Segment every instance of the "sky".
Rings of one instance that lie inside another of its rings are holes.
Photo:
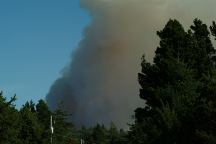
[[[82,29],[89,23],[90,19],[86,11],[80,8],[79,0],[24,0],[1,0],[0,3],[0,91],[1,89],[8,100],[15,94],[17,95],[17,100],[15,104],[18,109],[27,101],[32,100],[36,102],[40,99],[45,99],[46,94],[47,94],[52,83],[60,76],[60,72],[69,61],[71,56],[71,52],[75,50],[82,36]]]

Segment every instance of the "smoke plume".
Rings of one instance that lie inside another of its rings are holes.
[[[134,110],[137,106],[141,106],[145,104],[139,97],[139,86],[137,80],[137,74],[140,70],[141,55],[145,54],[147,59],[151,61],[154,55],[154,51],[158,44],[158,40],[156,35],[156,31],[162,29],[169,18],[176,18],[187,27],[190,25],[195,17],[201,18],[204,22],[209,23],[215,18],[215,11],[216,0],[126,0],[81,0],[81,7],[87,10],[92,19],[90,24],[85,29],[83,33],[83,38],[75,52],[72,53],[70,64],[65,67],[60,78],[53,83],[47,96],[48,103],[51,108],[55,109],[59,100],[63,101],[65,109],[72,114],[72,121],[79,126],[83,125],[87,126],[91,126],[97,123],[102,123],[107,125],[112,121],[120,127],[125,127],[130,120]]]

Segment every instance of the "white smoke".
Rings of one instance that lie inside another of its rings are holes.
[[[75,52],[73,52],[70,65],[65,67],[64,71],[61,77],[54,82],[47,96],[49,106],[55,109],[59,100],[63,100],[66,109],[72,113],[72,121],[77,125],[82,125],[91,126],[97,123],[103,123],[107,125],[112,121],[116,123],[119,127],[125,127],[130,120],[135,108],[145,103],[139,98],[139,87],[137,79],[137,74],[140,70],[141,55],[145,54],[147,59],[151,61],[159,41],[156,35],[156,31],[162,29],[167,21],[171,18],[177,18],[187,29],[192,23],[193,19],[197,17],[208,23],[215,19],[216,13],[216,9],[214,8],[216,4],[216,0],[129,0],[81,0],[81,6],[88,11],[92,19],[91,24],[84,30],[83,38]]]

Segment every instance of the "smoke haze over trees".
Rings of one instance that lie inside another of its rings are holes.
[[[47,144],[51,143],[51,137],[52,139],[52,144],[79,144],[81,139],[85,141],[86,144],[99,143],[103,140],[104,144],[111,144],[115,143],[122,144],[126,142],[126,134],[123,130],[119,130],[112,122],[109,128],[104,127],[104,125],[97,125],[93,127],[88,129],[84,127],[81,129],[77,129],[72,123],[68,121],[69,115],[65,112],[60,107],[53,112],[51,112],[44,100],[39,100],[37,104],[31,101],[26,103],[22,106],[20,110],[15,109],[14,103],[17,97],[13,97],[9,102],[5,99],[2,92],[0,94],[0,144]],[[51,114],[52,118],[53,134],[51,131]]]
[[[45,101],[41,100],[36,104],[31,101],[24,104],[18,111],[12,103],[16,100],[16,96],[12,97],[8,102],[1,91],[0,96],[0,143],[5,144],[45,144],[50,143],[51,137],[54,144],[78,144],[81,140],[88,144],[181,144],[216,144],[216,81],[216,51],[210,38],[212,33],[215,39],[216,33],[216,25],[214,21],[210,28],[199,19],[195,19],[190,29],[186,31],[179,21],[170,19],[163,29],[157,33],[160,39],[159,47],[156,49],[154,59],[152,63],[147,62],[144,55],[141,64],[141,71],[138,75],[138,81],[141,87],[139,95],[141,99],[137,96],[139,100],[146,103],[139,107],[135,111],[134,122],[129,125],[130,129],[126,132],[117,128],[113,122],[108,128],[103,124],[96,124],[92,127],[88,128],[77,128],[70,122],[68,118],[73,116],[64,111],[64,103],[59,105],[55,111],[51,111]],[[51,131],[51,125],[54,128],[54,132]],[[53,119],[51,124],[51,114]]]
[[[78,47],[72,54],[70,64],[65,67],[60,78],[55,81],[51,87],[47,97],[48,104],[52,109],[56,108],[59,100],[63,101],[68,112],[73,114],[72,122],[76,125],[82,125],[91,126],[96,124],[96,122],[103,123],[107,126],[112,120],[120,127],[126,127],[126,123],[130,120],[134,109],[138,106],[143,105],[143,102],[138,99],[139,87],[136,75],[140,70],[139,66],[140,58],[144,52],[147,60],[152,61],[155,49],[159,43],[155,32],[163,26],[167,22],[169,18],[176,18],[180,20],[184,26],[189,27],[194,17],[199,17],[210,25],[210,20],[214,20],[216,16],[215,7],[216,1],[210,0],[153,0],[81,0],[81,5],[89,14],[92,20],[83,33],[83,38]]]

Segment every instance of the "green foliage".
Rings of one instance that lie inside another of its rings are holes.
[[[120,138],[119,139],[119,135],[120,137],[119,132],[117,128],[113,122],[110,124],[110,128],[108,132],[109,134],[108,135],[109,143],[112,144],[117,144]]]
[[[50,122],[51,112],[48,107],[45,101],[43,100],[39,100],[36,106],[36,115],[39,122],[42,130],[41,137],[42,137],[41,140],[41,144],[46,144],[50,142],[51,133],[50,126]]]
[[[20,113],[20,117],[21,117],[20,121],[21,129],[19,134],[19,138],[20,138],[22,144],[38,144],[42,138],[41,136],[42,130],[36,114],[33,102],[28,102],[21,108]]]
[[[107,131],[105,127],[102,125],[101,127],[98,123],[93,129],[92,131],[92,135],[91,135],[93,142],[92,140],[93,143],[104,144],[108,143],[107,140]]]
[[[216,38],[216,23],[213,22],[209,30],[206,24],[203,24],[201,20],[195,19],[189,30],[185,31],[182,25],[176,20],[169,20],[163,30],[156,32],[160,39],[160,43],[155,52],[155,56],[152,63],[147,62],[143,56],[141,65],[142,69],[138,76],[138,80],[141,87],[140,92],[140,98],[146,101],[143,108],[137,108],[135,111],[135,122],[131,125],[128,133],[117,128],[112,122],[108,129],[103,125],[97,124],[96,127],[76,129],[70,121],[70,116],[61,105],[53,112],[51,112],[45,101],[41,100],[36,104],[31,101],[25,103],[19,111],[15,109],[13,103],[16,99],[16,95],[8,101],[3,96],[2,91],[0,94],[0,144],[46,144],[50,143],[52,138],[53,144],[79,144],[81,139],[87,144],[179,144],[216,144],[216,52],[211,41],[211,34]],[[51,124],[54,130],[51,134]],[[51,123],[51,115],[53,119],[53,123]]]
[[[68,122],[68,118],[69,114],[66,113],[63,109],[61,105],[60,105],[58,109],[57,108],[53,114],[53,123],[54,121],[53,126],[54,127],[53,142],[55,144],[65,144],[70,142],[72,137],[70,136],[72,135],[71,131],[74,127],[72,123]]]
[[[126,134],[122,129],[120,130],[116,127],[114,123],[111,123],[109,129],[108,129],[103,125],[97,124],[95,127],[87,129],[84,126],[81,130],[80,133],[80,139],[83,139],[85,142],[85,144],[94,144],[92,143],[101,144],[123,144],[127,143]]]
[[[113,122],[111,122],[110,127],[108,131],[108,143],[111,144],[123,144],[127,143],[126,134],[124,130],[122,129],[119,130],[115,125]]]
[[[131,127],[128,135],[129,139],[129,143],[146,144],[189,144],[194,143],[198,144],[205,143],[215,143],[216,139],[216,116],[215,110],[216,108],[216,89],[215,76],[216,72],[215,67],[215,59],[214,61],[215,50],[211,42],[210,35],[207,25],[203,24],[201,20],[195,19],[193,24],[188,32],[185,32],[181,24],[176,20],[170,20],[162,31],[157,32],[157,33],[161,40],[160,45],[157,49],[153,64],[147,62],[143,56],[142,63],[141,62],[142,70],[138,75],[139,81],[141,87],[140,92],[140,96],[146,103],[145,107],[136,109],[135,114],[135,122]],[[216,26],[214,22],[210,29],[215,36]]]
[[[122,130],[119,131],[116,126],[112,122],[109,129],[102,125],[97,124],[94,128],[86,128],[84,127],[80,129],[76,129],[73,124],[69,121],[70,115],[63,110],[63,105],[59,105],[59,108],[52,112],[49,109],[45,101],[39,100],[37,104],[33,103],[33,101],[27,102],[23,105],[19,111],[15,109],[14,105],[12,104],[16,99],[15,95],[11,100],[7,102],[5,98],[2,95],[0,92],[0,144],[47,144],[51,143],[51,137],[53,144],[79,144],[81,139],[84,140],[85,144],[90,144],[94,143],[101,144],[125,144],[127,140],[126,139],[126,133]],[[52,125],[54,129],[54,133],[51,133],[51,115],[53,119]]]
[[[16,100],[16,99],[15,95],[8,103],[6,100],[7,99],[3,97],[3,93],[1,91],[0,96],[0,143],[3,144],[17,144],[19,143],[18,136],[20,128],[19,121],[19,115],[18,111],[17,111],[12,103]]]

